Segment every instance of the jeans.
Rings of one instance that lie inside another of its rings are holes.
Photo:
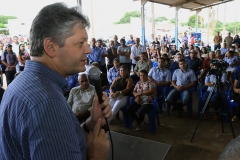
[[[190,91],[187,90],[179,91],[177,89],[173,89],[168,95],[166,99],[167,102],[174,106],[175,105],[177,104],[177,100],[180,98],[182,103],[184,106],[187,105],[190,99]]]
[[[214,110],[217,111],[218,111],[218,110],[221,106],[223,102],[223,101],[220,100],[222,99],[220,94],[216,92],[214,93],[213,94],[209,102],[210,103],[211,103],[213,107],[214,105]],[[203,96],[201,102],[201,107],[203,108],[207,99],[209,95],[210,91],[207,91],[203,93]],[[210,109],[207,107],[206,110],[207,111]]]
[[[214,47],[214,51],[216,51],[216,50],[221,48],[221,45],[219,44],[215,44]]]
[[[128,107],[128,112],[131,116],[133,119],[137,121],[137,123],[141,123],[144,119],[145,114],[152,109],[153,109],[153,104],[144,104],[142,105],[135,102]],[[138,114],[136,114],[136,111],[138,111]]]

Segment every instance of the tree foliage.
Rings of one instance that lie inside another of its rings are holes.
[[[0,34],[9,35],[9,30],[5,29],[4,30],[0,30]]]
[[[169,23],[171,24],[175,24],[175,18],[171,19],[170,19]]]
[[[160,22],[169,20],[164,16],[162,17],[157,17],[155,18],[155,22]]]
[[[130,18],[133,17],[141,17],[141,15],[139,11],[133,11],[131,12],[126,12],[122,18],[117,22],[114,22],[114,24],[123,24],[130,23]]]
[[[0,23],[0,28],[6,28],[6,26],[4,24]]]
[[[196,17],[196,15],[191,15],[193,16],[190,16],[188,20],[187,25],[193,28],[195,27]],[[198,16],[198,26],[199,28],[203,28],[204,26],[204,19],[200,16]]]
[[[0,23],[4,24],[8,24],[8,19],[17,19],[17,17],[13,16],[8,16],[0,15]]]

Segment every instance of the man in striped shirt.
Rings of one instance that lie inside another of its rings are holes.
[[[27,61],[25,69],[8,87],[3,97],[0,108],[0,160],[25,159],[32,159],[36,160],[49,159],[53,160],[60,159],[78,160],[93,159],[106,159],[107,157],[110,145],[105,132],[101,127],[105,124],[104,118],[111,118],[111,107],[109,104],[109,98],[103,94],[104,103],[99,104],[96,94],[94,97],[90,118],[87,119],[81,128],[80,124],[68,105],[63,94],[67,86],[67,82],[64,77],[80,72],[84,71],[87,58],[86,54],[92,53],[87,43],[88,36],[86,30],[89,25],[87,18],[74,9],[70,9],[60,3],[45,6],[38,14],[33,21],[30,32],[31,52],[31,61]]]

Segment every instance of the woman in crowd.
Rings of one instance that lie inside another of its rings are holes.
[[[147,112],[152,109],[153,109],[153,102],[155,97],[156,91],[155,85],[154,82],[150,81],[148,78],[148,72],[145,70],[141,70],[140,73],[140,80],[136,85],[133,91],[133,94],[135,98],[135,102],[128,107],[128,111],[132,118],[137,121],[137,126],[136,130],[140,130],[143,123],[144,117]]]
[[[188,49],[186,42],[184,42],[182,47],[183,51],[183,52]],[[181,47],[180,46],[180,48],[181,48]],[[180,49],[179,48],[179,50],[180,50]]]
[[[19,53],[17,57],[19,62],[20,71],[23,71],[24,69],[25,63],[27,59],[30,59],[30,55],[29,54],[25,49],[25,48],[24,44],[20,44],[19,47]]]
[[[120,73],[119,77],[115,79],[110,87],[110,102],[109,102],[112,107],[112,116],[107,120],[110,121],[116,116],[116,115],[121,108],[127,105],[127,99],[130,94],[131,94],[131,90],[133,85],[133,82],[131,78],[129,78],[129,72],[127,67],[123,65],[121,66],[120,67]]]
[[[237,57],[236,57],[232,54],[234,54],[234,51],[228,51],[225,56],[224,61],[228,63],[229,65],[229,66],[226,71],[227,71],[227,80],[230,82],[233,82],[233,76],[234,72],[237,67],[238,60]],[[231,81],[230,80],[231,78]]]
[[[180,47],[179,50],[179,52],[177,53],[181,54],[182,57],[185,58],[184,55],[184,51],[183,47]]]
[[[202,50],[202,57],[205,58],[208,56],[207,50],[206,47],[202,47],[201,52]]]

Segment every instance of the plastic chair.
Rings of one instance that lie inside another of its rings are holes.
[[[128,95],[127,104],[127,105],[120,109],[122,111],[124,123],[125,128],[130,128],[129,123],[130,119],[129,121],[130,114],[129,116],[127,109],[128,107],[132,102],[133,97],[129,96]],[[119,121],[119,111],[116,116],[116,117]]]
[[[155,133],[156,127],[156,117],[157,119],[157,123],[159,127],[160,125],[160,121],[157,109],[157,100],[155,97],[153,105],[153,109],[151,110],[147,113],[146,114],[148,115],[150,130],[151,133]],[[130,118],[129,124],[129,128],[132,128],[132,124],[133,118],[132,120],[131,116],[129,116]],[[132,102],[134,102],[134,98],[133,97]]]
[[[158,62],[152,62],[152,66],[155,67],[159,66],[158,65]]]

